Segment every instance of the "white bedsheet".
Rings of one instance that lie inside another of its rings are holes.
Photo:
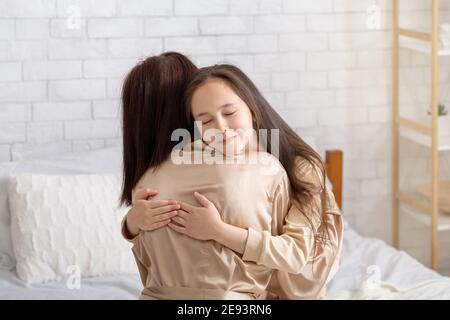
[[[412,285],[404,286],[395,286],[391,284],[382,282],[373,283],[354,290],[346,290],[330,293],[327,298],[331,300],[411,300],[450,300],[450,278],[441,278],[439,279],[435,279],[423,281]]]
[[[358,288],[368,277],[374,281],[378,280],[402,286],[417,283],[421,281],[433,279],[444,278],[440,274],[426,267],[422,264],[403,251],[399,251],[380,240],[361,236],[346,223],[344,237],[344,242],[341,265],[337,274],[329,285],[330,291],[343,290],[348,290]]]
[[[138,274],[107,277],[81,278],[79,289],[69,289],[70,285],[68,286],[65,281],[33,285],[29,285],[17,278],[14,271],[0,270],[0,299],[16,299],[27,300],[32,299],[47,300],[51,299],[62,300],[68,299],[73,300],[83,299],[92,300],[136,300],[139,296],[142,285]]]
[[[450,284],[449,280],[421,264],[405,253],[398,251],[379,240],[362,237],[347,225],[345,231],[342,261],[340,269],[328,287],[328,298],[333,299],[362,298],[392,298],[392,291],[373,291],[369,293],[361,291],[367,281],[375,285],[383,282],[394,285],[413,288],[404,297],[416,296],[420,298],[430,297],[430,290],[439,289],[433,297],[437,298],[442,297],[450,292]],[[54,282],[38,285],[27,285],[16,277],[14,271],[0,270],[0,299],[137,299],[142,288],[138,274],[133,275],[110,277],[82,278],[79,289],[68,289],[66,282]],[[416,285],[427,280],[432,280],[426,287],[427,291],[418,289]]]
[[[423,265],[406,253],[395,249],[379,239],[367,238],[360,235],[346,224],[342,259],[340,268],[328,287],[328,299],[442,299],[450,296],[450,278],[441,275]]]

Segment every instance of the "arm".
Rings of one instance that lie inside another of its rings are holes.
[[[135,230],[130,228],[127,224],[127,218],[129,214],[132,209],[130,209],[127,214],[126,214],[122,220],[121,225],[121,232],[124,239],[130,242],[133,242],[139,233],[139,229]]]
[[[319,201],[318,209],[322,214],[323,218],[320,222],[317,232],[318,238],[307,246],[303,246],[302,241],[298,237],[304,230],[312,235],[309,239],[314,239],[307,221],[303,223],[306,228],[295,222],[301,214],[296,207],[290,209],[288,213],[280,236],[272,236],[266,231],[261,232],[253,231],[249,236],[244,254],[243,260],[248,260],[247,254],[255,253],[255,257],[250,257],[252,261],[268,266],[272,265],[275,271],[267,288],[268,292],[261,299],[271,300],[276,299],[325,299],[327,285],[337,272],[339,266],[342,247],[344,226],[341,212],[338,207],[333,194],[329,189],[325,189],[325,193],[316,196],[313,201]],[[308,258],[303,261],[301,251]],[[292,246],[283,249],[286,244]],[[277,255],[281,251],[284,255]],[[326,237],[321,236],[326,232]],[[291,235],[293,240],[288,239]]]
[[[250,227],[248,229],[248,235],[242,259],[248,261],[254,261],[259,265],[263,265],[269,268],[295,274],[300,273],[311,255],[314,243],[314,236],[308,221],[305,217],[295,206],[291,206],[282,229],[282,234],[278,235],[272,235],[268,230],[258,231]]]
[[[231,249],[242,254],[242,259],[246,261],[253,261],[260,265],[263,265],[269,268],[295,274],[300,273],[306,264],[311,253],[314,241],[312,230],[306,218],[295,206],[291,206],[283,226],[281,235],[274,236],[268,231],[258,231],[250,227],[245,229],[227,224],[222,221],[222,227],[215,233],[214,240]]]
[[[272,218],[274,232],[282,235],[274,236],[268,231],[258,231],[250,227],[246,229],[234,226],[223,222],[214,204],[201,194],[195,192],[194,195],[202,207],[193,206],[182,202],[178,216],[172,219],[180,225],[169,223],[169,227],[178,232],[199,240],[213,240],[243,255],[243,260],[252,261],[269,268],[298,274],[307,261],[310,254],[313,241],[312,230],[304,214],[296,207],[291,205],[289,191],[290,185],[286,174],[283,174],[272,193],[273,201]],[[277,227],[282,225],[282,229]]]
[[[222,221],[222,223],[215,234],[213,240],[241,254],[243,254],[245,250],[249,231],[245,229],[228,224]]]
[[[305,215],[298,207],[291,204],[290,197],[290,185],[287,175],[283,174],[272,193],[273,197],[272,214],[273,219],[272,232],[280,235],[274,235],[268,230],[259,231],[251,227],[245,229],[227,224],[221,221],[221,227],[219,227],[214,235],[214,240],[231,249],[243,254],[242,259],[246,261],[252,261],[269,268],[295,274],[300,273],[307,262],[311,254],[314,242],[314,237],[313,230],[308,220]],[[304,212],[310,216],[311,212]]]
[[[249,260],[276,270],[293,274],[297,274],[301,273],[305,266],[313,257],[313,252],[315,245],[315,234],[321,224],[322,208],[321,198],[322,199],[323,176],[317,168],[312,166],[309,162],[299,160],[297,164],[297,175],[302,177],[302,181],[306,181],[314,185],[312,198],[306,203],[299,203],[290,199],[292,198],[290,184],[287,174],[283,174],[273,192],[272,227],[272,233],[266,230],[260,231],[249,228],[249,233],[243,257],[243,260]]]
[[[318,231],[318,235],[328,232],[326,238],[318,237],[315,246],[313,260],[306,265],[300,274],[293,274],[276,270],[273,274],[267,290],[277,295],[282,299],[320,299],[325,298],[327,285],[336,273],[339,267],[342,248],[344,227],[341,213],[337,206],[333,193],[327,189],[328,200],[326,204],[322,202],[324,210],[323,220]]]
[[[173,200],[153,200],[151,198],[158,194],[158,191],[147,188],[136,192],[133,188],[132,195],[132,207],[122,220],[121,227],[122,236],[128,241],[133,243],[132,250],[139,272],[143,287],[147,286],[149,274],[148,270],[151,264],[150,260],[140,241],[136,241],[137,237],[141,230],[145,231],[149,231],[157,229],[167,225],[172,217],[176,215],[177,210],[180,206]]]
[[[150,197],[153,197],[158,194],[158,191],[152,190],[147,188],[136,192],[133,189],[132,196],[132,202],[133,206],[124,217],[121,224],[121,232],[123,237],[129,242],[133,242],[141,230],[146,231],[151,231],[162,227],[168,224],[171,218],[177,214],[177,211],[180,207],[175,200],[146,200]]]
[[[171,219],[179,225],[172,223],[167,224],[170,228],[177,232],[199,240],[214,240],[231,249],[242,254],[244,252],[248,231],[245,229],[228,224],[222,221],[219,213],[213,203],[209,201],[206,197],[195,191],[194,196],[202,205],[202,207],[193,206],[187,203],[181,202],[181,209],[176,217]]]

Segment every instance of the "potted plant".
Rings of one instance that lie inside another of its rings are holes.
[[[450,135],[450,117],[448,116],[448,112],[445,105],[439,102],[438,107],[438,118],[439,124],[438,122],[439,130],[439,136],[446,136]],[[431,115],[431,111],[428,111],[428,114]]]

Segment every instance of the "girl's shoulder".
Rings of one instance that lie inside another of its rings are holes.
[[[270,153],[266,152],[258,151],[258,178],[260,182],[264,180],[267,186],[268,193],[272,199],[279,193],[286,193],[288,196],[289,192],[290,184],[288,175],[284,167],[278,158],[274,155]]]
[[[266,173],[271,175],[280,177],[287,174],[284,167],[283,166],[278,158],[274,155],[270,153],[262,151],[261,151],[253,153],[253,157],[257,157],[257,164],[263,172],[267,172]],[[255,163],[255,161],[252,162]]]

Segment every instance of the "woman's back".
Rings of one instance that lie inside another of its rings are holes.
[[[224,222],[244,228],[251,227],[256,230],[268,230],[276,234],[281,226],[287,210],[279,208],[287,208],[290,202],[288,193],[277,197],[278,204],[274,204],[275,190],[280,183],[288,184],[286,173],[276,158],[267,153],[257,153],[258,161],[244,163],[204,164],[175,164],[170,158],[155,170],[149,169],[140,180],[133,191],[133,195],[140,189],[151,187],[159,190],[158,196],[154,199],[173,199],[195,205],[199,205],[193,196],[194,191],[202,193],[216,206]],[[196,240],[165,227],[149,232],[141,232],[134,243],[133,251],[140,268],[141,276],[145,287],[144,294],[163,299],[173,299],[172,293],[189,288],[189,295],[198,295],[198,298],[207,298],[208,291],[203,289],[219,290],[219,295],[211,298],[220,298],[220,292],[233,291],[249,294],[248,299],[255,297],[265,290],[272,274],[272,270],[252,262],[243,261],[241,255],[211,240],[207,241]]]

